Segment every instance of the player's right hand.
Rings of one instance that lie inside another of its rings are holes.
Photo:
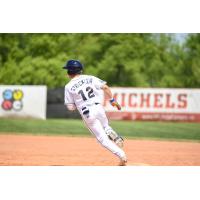
[[[121,110],[121,107],[118,103],[113,97],[110,101],[110,103],[113,107],[117,107],[118,110]]]

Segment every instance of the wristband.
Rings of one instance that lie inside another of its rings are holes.
[[[113,97],[110,101],[110,103],[116,102],[115,101],[115,99]]]

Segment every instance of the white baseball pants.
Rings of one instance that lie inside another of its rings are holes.
[[[110,129],[112,130],[113,129],[109,126],[107,117],[104,109],[102,105],[100,104],[92,104],[94,105],[89,105],[85,107],[84,107],[83,111],[80,111],[82,117],[87,127],[90,131],[97,139],[101,144],[103,146],[109,150],[121,159],[126,157],[125,152],[114,143],[110,140],[106,134],[105,129],[106,131]],[[87,110],[89,110],[89,113],[85,114],[82,112]]]

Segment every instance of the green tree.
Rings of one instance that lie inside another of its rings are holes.
[[[200,34],[189,34],[185,44],[178,44],[174,38],[174,34],[132,34],[128,33],[120,34],[109,33],[95,34],[78,33],[58,34],[0,34],[0,84],[21,84],[25,85],[40,84],[44,84],[51,88],[64,86],[68,79],[65,71],[61,69],[67,59],[79,59],[84,65],[84,73],[95,75],[107,81],[112,86],[156,87],[200,87],[200,68],[199,70],[200,62],[199,58],[200,52]]]
[[[185,87],[196,88],[200,87],[200,34],[190,34],[188,37],[188,38],[184,47],[184,55],[185,53],[184,60],[184,64],[182,68],[183,80],[185,84]]]

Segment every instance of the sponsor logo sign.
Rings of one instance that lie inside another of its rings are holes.
[[[46,102],[47,90],[46,86],[12,86],[0,85],[0,105],[1,103],[0,112],[0,117],[24,117],[37,118],[46,119]]]
[[[110,117],[116,119],[127,119],[138,120],[136,119],[145,120],[166,120],[191,121],[200,121],[200,89],[170,89],[162,88],[164,89],[156,88],[158,89],[146,88],[112,88],[112,92],[119,103],[122,107],[122,111],[117,111],[114,107],[110,106],[108,101],[104,101],[104,105],[107,112]]]
[[[1,105],[2,107],[5,111],[9,111],[13,109],[13,110],[18,111],[22,110],[23,106],[23,97],[24,95],[22,90],[18,89],[15,90],[5,89],[2,94],[3,98],[3,101]]]

